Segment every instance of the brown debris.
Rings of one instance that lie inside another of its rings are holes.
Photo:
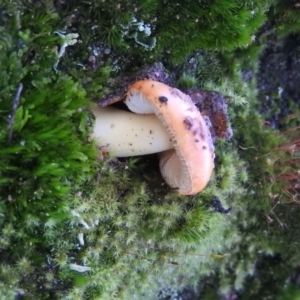
[[[216,92],[207,91],[203,91],[199,89],[193,88],[195,89],[190,89],[184,92],[191,97],[192,100],[199,109],[203,115],[208,117],[211,123],[211,133],[213,137],[218,137],[228,139],[232,138],[232,130],[230,125],[227,107],[227,103],[222,95]]]

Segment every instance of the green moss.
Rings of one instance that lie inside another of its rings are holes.
[[[299,19],[300,15],[299,7],[297,2],[289,1],[278,1],[275,5],[271,7],[270,11],[268,13],[268,17],[277,36],[282,37],[295,33],[299,33],[300,29],[300,23]]]
[[[67,4],[62,6],[62,15],[75,14],[72,20],[73,28],[76,28],[81,37],[83,46],[94,44],[99,44],[99,40],[104,43],[119,56],[128,61],[119,63],[123,66],[132,66],[133,61],[137,64],[148,62],[161,58],[167,59],[174,62],[180,62],[187,55],[198,49],[217,50],[232,50],[245,47],[253,42],[255,31],[265,22],[265,12],[274,1],[247,1],[242,4],[238,1],[204,1],[200,2],[192,0],[187,1],[183,4],[177,3],[166,3],[160,0],[138,1],[133,2],[123,0],[117,3],[113,1],[96,1],[92,3],[82,3],[71,6]],[[90,18],[83,18],[87,12]],[[147,31],[142,27],[147,26]],[[102,51],[106,48],[100,47]]]
[[[183,90],[185,90],[191,88],[196,87],[198,82],[197,78],[196,78],[193,76],[186,73],[183,73],[181,77],[179,79],[177,83],[179,88]]]

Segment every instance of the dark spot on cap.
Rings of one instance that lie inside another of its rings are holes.
[[[132,146],[132,143],[129,143],[130,146]]]
[[[195,135],[199,134],[199,129],[197,129],[193,131],[193,135],[195,136]]]
[[[195,139],[195,142],[199,142],[199,140],[197,139]]]
[[[168,98],[164,96],[161,96],[158,98],[160,102],[164,103],[168,102]]]
[[[193,119],[190,117],[186,117],[183,121],[183,122],[186,126],[188,130],[192,130],[191,129],[193,126]]]
[[[152,130],[150,130],[150,134],[152,134]]]
[[[154,84],[150,85],[153,87],[154,87]]]
[[[203,146],[203,149],[207,149],[207,147],[205,146]]]

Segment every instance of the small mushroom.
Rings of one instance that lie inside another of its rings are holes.
[[[117,111],[111,108],[99,109],[101,108],[92,109],[96,117],[96,122],[92,136],[100,147],[105,147],[108,151],[112,151],[115,156],[130,156],[160,152],[160,169],[163,177],[170,187],[178,189],[179,194],[186,195],[195,194],[204,189],[210,179],[214,165],[214,149],[210,133],[201,114],[188,96],[177,89],[156,81],[148,80],[134,82],[129,88],[124,102],[131,111],[135,113]],[[149,142],[158,144],[155,147]]]

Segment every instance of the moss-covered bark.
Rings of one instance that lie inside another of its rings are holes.
[[[179,288],[189,285],[196,285],[200,280],[221,287],[212,291],[204,287],[203,298],[250,288],[258,295],[270,282],[263,271],[273,266],[267,258],[276,254],[280,261],[276,266],[277,282],[282,283],[299,260],[297,237],[298,220],[297,191],[289,189],[291,182],[288,177],[278,177],[298,169],[289,159],[298,159],[298,148],[291,153],[283,144],[290,147],[297,136],[283,136],[266,125],[261,117],[254,110],[257,105],[254,73],[257,69],[257,57],[266,35],[260,31],[257,42],[250,46],[258,29],[267,17],[274,22],[275,9],[282,4],[274,1],[186,1],[182,4],[152,1],[95,1],[91,3],[84,1],[42,1],[1,3],[0,12],[0,280],[0,294],[11,300],[17,295],[26,299],[149,299],[168,297],[162,291],[167,287]],[[113,79],[158,61],[164,63],[175,83],[184,88],[200,88],[222,93],[228,103],[234,137],[229,141],[219,139],[216,143],[216,169],[209,185],[200,195],[180,197],[165,185],[158,171],[156,157],[152,156],[118,160],[100,156],[88,136],[93,120],[88,109],[91,100],[109,94]],[[228,214],[217,213],[211,201],[217,198],[227,209],[219,210]],[[268,15],[264,12],[274,3]],[[60,50],[66,46],[64,55]]]

